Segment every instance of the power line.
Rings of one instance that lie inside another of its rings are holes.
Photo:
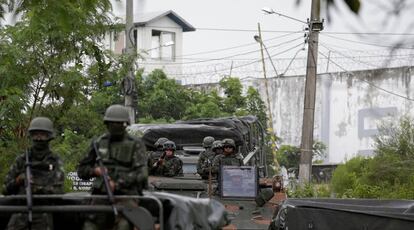
[[[223,60],[234,57],[241,56],[249,54],[258,52],[260,50],[255,49],[255,50],[245,52],[227,56],[219,58],[215,58],[207,60],[195,61],[186,62],[176,63],[163,63],[163,65],[181,65],[190,64],[201,63],[206,62]],[[282,45],[288,44],[292,42],[296,41],[303,38],[301,35],[300,37],[283,42],[269,47],[269,48],[273,48],[278,47]],[[157,65],[161,64],[160,63],[152,62],[142,62],[142,64]]]
[[[324,31],[320,33],[323,34],[330,34],[347,35],[376,35],[393,36],[414,36],[414,33],[395,33],[377,32],[342,32]]]
[[[374,35],[393,36],[414,36],[414,33],[398,33],[376,32],[350,32],[334,31],[331,31],[327,32],[321,32],[321,34],[328,35],[328,34],[349,35]],[[197,30],[211,31],[230,32],[257,32],[257,30],[255,29],[230,28],[211,27],[193,27]],[[271,33],[297,33],[297,31],[279,30],[262,30],[262,32]],[[182,29],[182,27],[177,27],[155,26],[145,26],[148,28],[157,28],[178,29]],[[302,21],[300,22],[304,23],[306,22]]]
[[[321,46],[322,46],[328,50],[332,52],[337,53],[341,55],[346,58],[353,60],[355,62],[361,63],[371,67],[378,68],[382,68],[379,66],[375,65],[368,62],[364,62],[360,60],[357,60],[353,57],[348,56],[340,52],[329,48],[322,43],[321,42]]]
[[[251,42],[253,43],[248,43],[236,46],[219,49],[208,51],[192,53],[179,56],[176,57],[186,57],[195,55],[212,53],[224,51],[234,49],[249,46],[258,44],[255,42]],[[288,33],[284,35],[278,36],[268,39],[264,40],[266,41],[269,41],[289,36],[293,34],[300,33],[304,32],[302,31],[298,31],[294,32]]]
[[[178,74],[171,74],[169,75],[178,76],[194,75],[205,74],[214,73],[226,71],[230,70],[230,68],[223,68],[223,69],[212,71],[203,71],[194,73]],[[270,56],[270,57],[264,59],[266,60],[272,57],[285,53],[298,47],[304,44],[304,42],[289,48],[285,50]],[[232,69],[240,68],[246,66],[262,61],[260,59],[248,63],[236,66],[233,66]]]
[[[357,43],[367,45],[381,47],[390,48],[397,49],[395,48],[402,49],[414,49],[414,47],[404,47],[400,45],[384,45],[372,43],[365,42],[352,40],[343,38],[340,38],[335,36],[324,34],[321,35],[327,36],[332,38],[349,42],[353,43]]]
[[[330,60],[331,64],[332,63],[341,69],[345,72],[355,77],[359,80],[366,83],[371,86],[387,93],[393,95],[410,101],[414,101],[414,99],[398,94],[383,88],[376,85],[368,81],[357,77],[351,72],[347,70],[340,65],[338,64],[334,61]],[[325,57],[328,58],[326,55],[319,51],[320,54]]]
[[[229,32],[257,32],[257,30],[255,29],[248,29],[230,28],[217,28],[209,27],[211,28],[203,27],[195,27],[196,30],[214,31]],[[296,31],[270,30],[264,30],[261,32],[278,33],[295,33]],[[182,27],[175,27],[157,26],[146,26],[146,28],[158,28],[163,29],[161,28],[174,29],[182,29]]]

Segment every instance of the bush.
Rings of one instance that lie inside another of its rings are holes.
[[[303,187],[297,186],[292,186],[296,188],[287,191],[288,197],[293,198],[327,198],[331,196],[331,190],[329,185],[327,184],[315,184],[309,183],[311,184],[307,184]]]
[[[376,155],[372,158],[367,158],[357,157],[350,160],[336,169],[332,179],[332,188],[338,197],[363,198],[403,199],[414,199],[414,123],[412,119],[404,117],[397,123],[393,123],[383,124],[379,129],[380,132],[376,138]]]

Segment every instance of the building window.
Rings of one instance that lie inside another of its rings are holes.
[[[174,61],[175,59],[175,33],[171,32],[156,30],[152,30],[152,42],[150,50],[150,54],[152,59],[167,60]]]

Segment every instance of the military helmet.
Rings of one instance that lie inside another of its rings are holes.
[[[213,142],[215,141],[214,137],[208,136],[204,138],[203,141],[203,146],[204,148],[208,148],[212,147]]]
[[[163,147],[163,145],[166,141],[170,141],[166,138],[164,137],[159,138],[154,144],[155,149],[156,148]]]
[[[172,149],[172,150],[176,150],[176,146],[174,142],[169,140],[167,141],[163,144],[163,150]]]
[[[45,131],[49,133],[50,133],[50,137],[54,137],[54,132],[53,123],[49,118],[45,117],[35,117],[31,122],[28,129],[29,132],[34,131]]]
[[[124,106],[120,105],[112,105],[107,108],[105,113],[104,120],[106,122],[127,122],[129,125],[129,114],[127,110]]]
[[[222,141],[218,140],[214,141],[212,145],[212,149],[213,151],[218,148],[223,148],[223,146]]]
[[[227,138],[223,140],[222,143],[223,147],[226,146],[232,146],[235,150],[236,148],[236,146],[234,140],[229,138]]]

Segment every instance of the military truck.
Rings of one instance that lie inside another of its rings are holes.
[[[191,199],[191,198],[167,193],[155,192],[145,192],[143,196],[122,196],[116,195],[114,200],[131,199],[136,199],[139,203],[139,207],[125,207],[121,205],[115,205],[118,215],[123,215],[136,227],[141,230],[166,229],[217,229],[226,225],[229,221],[224,206],[217,201],[206,199]],[[5,229],[12,214],[17,213],[27,214],[29,213],[50,213],[53,217],[54,229],[58,230],[81,229],[86,214],[94,213],[113,212],[113,207],[110,205],[90,205],[90,200],[107,200],[109,197],[102,195],[90,195],[86,193],[72,193],[61,195],[32,195],[32,206],[27,206],[27,199],[26,195],[0,196],[0,229]]]
[[[289,229],[302,230],[316,229],[327,230],[331,229],[340,230],[397,230],[414,229],[414,201],[410,200],[388,200],[366,199],[288,199],[280,207],[278,213],[273,220],[269,228],[271,230],[291,230]]]
[[[264,152],[265,138],[263,126],[255,116],[247,116],[243,117],[230,117],[210,119],[200,119],[185,121],[181,121],[171,124],[137,124],[129,127],[129,132],[141,137],[149,151],[155,150],[154,144],[159,137],[164,137],[175,142],[177,147],[176,155],[184,162],[183,168],[184,176],[170,177],[163,177],[149,176],[151,190],[183,195],[194,198],[205,198],[209,197],[222,203],[226,208],[232,224],[224,228],[235,229],[267,229],[274,214],[275,209],[281,200],[285,198],[284,193],[280,193],[280,181],[276,183],[274,178],[269,178],[265,150]],[[217,140],[228,138],[234,139],[239,153],[243,156],[244,167],[225,167],[218,179],[204,180],[197,174],[196,167],[199,153],[204,150],[202,146],[203,138],[210,135]]]

